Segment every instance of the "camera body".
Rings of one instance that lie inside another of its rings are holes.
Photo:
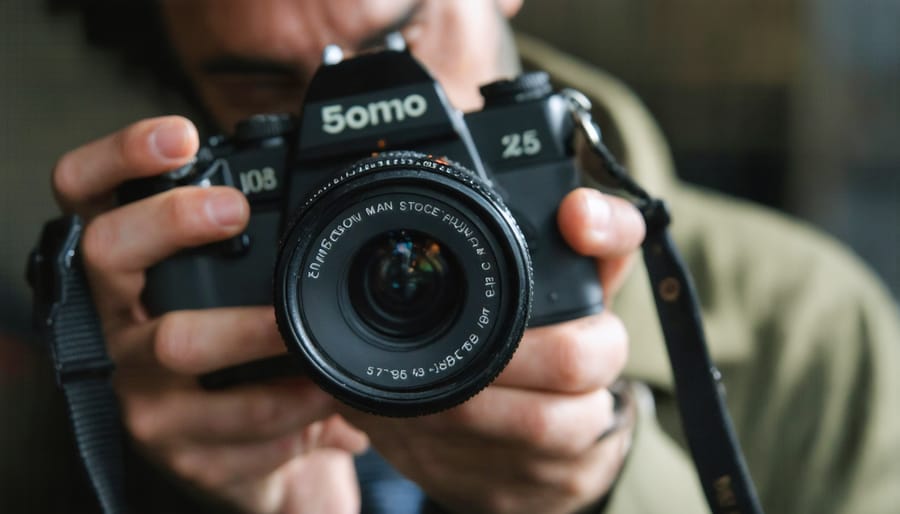
[[[483,86],[484,109],[464,115],[452,108],[439,85],[407,51],[386,50],[320,67],[311,82],[299,118],[282,115],[259,115],[239,123],[232,137],[214,136],[189,165],[162,176],[128,182],[119,189],[119,201],[125,204],[175,187],[225,185],[240,189],[251,203],[251,217],[245,232],[230,240],[182,252],[148,270],[143,302],[152,314],[182,309],[274,304],[282,337],[308,373],[325,389],[353,406],[375,413],[404,416],[433,412],[461,403],[487,385],[507,364],[526,325],[543,325],[589,315],[602,309],[602,293],[594,260],[577,255],[561,240],[555,216],[561,199],[580,183],[572,146],[574,128],[566,99],[553,92],[546,74],[537,72]]]

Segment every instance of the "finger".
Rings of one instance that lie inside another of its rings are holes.
[[[526,331],[518,349],[507,367],[494,383],[503,386],[559,393],[582,393],[610,386],[622,372],[628,355],[628,337],[624,326],[619,318],[607,310],[599,314],[554,325],[534,328]]]
[[[360,454],[367,450],[369,445],[368,436],[348,423],[342,416],[336,414],[324,420],[316,422],[308,426],[304,431],[306,445],[310,448],[337,448],[355,454]]]
[[[160,173],[187,163],[198,149],[198,136],[196,128],[189,120],[176,116],[167,116],[138,122],[124,129],[85,145],[66,154],[59,160],[52,174],[53,188],[64,210],[79,212],[89,209],[91,204],[104,203],[109,199],[114,188],[126,180]]]
[[[645,226],[642,216],[634,206],[623,199],[603,194],[593,189],[580,188],[571,192],[563,199],[558,212],[558,222],[561,233],[574,250],[584,255],[601,258],[621,257],[633,253],[640,245],[645,235]]]
[[[330,449],[318,449],[298,459],[294,459],[284,468],[286,483],[285,492],[287,496],[279,512],[298,514],[314,514],[318,513],[341,514],[359,513],[361,508],[356,471],[352,457],[346,453]]]
[[[614,295],[619,289],[627,276],[636,254],[636,250],[643,240],[645,233],[645,226],[643,218],[633,205],[623,199],[603,194],[593,189],[581,188],[570,193],[561,204],[558,216],[559,227],[564,237],[573,248],[580,253],[598,258],[598,272],[603,289],[607,307],[611,306]]]
[[[604,389],[578,395],[563,395],[492,386],[462,405],[443,414],[435,415],[428,424],[450,435],[460,435],[468,440],[474,436],[488,439],[499,445],[513,445],[538,455],[556,458],[576,457],[595,444],[599,435],[605,433],[615,420],[612,395]]]
[[[82,241],[82,249],[86,265],[92,268],[106,271],[131,272],[142,271],[179,250],[223,239],[237,234],[245,227],[249,214],[249,206],[245,197],[233,187],[180,187],[121,207],[98,216],[86,227]]]
[[[634,263],[638,254],[636,252],[626,256],[600,260],[598,260],[598,272],[603,290],[605,303],[605,308],[612,308],[614,303],[614,298],[628,277],[630,270]]]
[[[560,459],[548,458],[527,460],[521,467],[520,476],[513,477],[511,487],[501,493],[508,496],[502,503],[513,506],[508,512],[546,512],[549,505],[553,505],[554,510],[561,512],[582,512],[585,507],[592,504],[609,492],[624,463],[631,436],[631,431],[620,431],[602,440],[593,443],[581,453],[572,458]],[[549,504],[543,502],[548,498],[557,498]]]
[[[243,195],[235,189],[227,187],[181,187],[101,214],[86,226],[82,239],[81,246],[86,272],[90,275],[95,303],[102,317],[119,325],[134,321],[145,321],[147,317],[139,298],[144,282],[144,270],[181,249],[216,241],[238,234],[245,227],[249,213],[249,207]]]
[[[151,446],[183,441],[204,443],[237,443],[276,438],[301,429],[312,423],[330,417],[335,411],[335,401],[306,379],[297,378],[283,383],[265,383],[213,392],[205,391],[198,388],[178,388],[148,394],[136,393],[122,395],[128,427],[136,439]],[[335,439],[335,445],[343,440]]]
[[[200,445],[191,445],[173,450],[167,460],[176,473],[194,483],[210,490],[219,490],[248,481],[254,481],[264,478],[293,459],[303,455],[310,450],[305,444],[302,430],[275,439],[238,444],[204,446]]]
[[[285,346],[276,326],[272,307],[238,307],[200,310],[196,311],[176,311],[168,313],[160,318],[153,343],[155,356],[161,365],[180,374],[197,375],[248,362],[285,353]]]

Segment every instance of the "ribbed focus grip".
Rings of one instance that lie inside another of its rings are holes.
[[[34,320],[41,330],[52,355],[57,381],[65,396],[77,447],[89,479],[105,514],[124,514],[124,486],[122,437],[118,403],[110,381],[113,365],[107,354],[101,324],[96,312],[81,263],[78,247],[83,225],[77,216],[69,216],[46,223],[39,246],[31,255],[28,270],[28,279],[35,291]]]

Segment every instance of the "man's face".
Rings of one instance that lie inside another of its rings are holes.
[[[465,110],[478,109],[482,103],[477,86],[515,73],[504,16],[511,16],[519,9],[520,0],[163,0],[163,14],[174,49],[206,107],[221,128],[230,129],[238,120],[260,112],[298,112],[306,85],[321,61],[322,51],[327,44],[339,44],[346,56],[382,45],[386,34],[399,29],[410,48],[442,85],[456,107]]]

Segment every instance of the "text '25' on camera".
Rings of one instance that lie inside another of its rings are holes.
[[[452,108],[439,85],[407,51],[387,50],[321,66],[312,80],[299,118],[277,115],[259,115],[239,123],[232,137],[213,137],[192,164],[160,177],[129,182],[119,190],[120,202],[129,202],[178,186],[229,185],[245,193],[253,210],[245,233],[231,240],[184,252],[148,270],[144,301],[153,314],[179,309],[273,304],[284,343],[319,385],[348,404],[380,415],[409,416],[435,412],[464,402],[491,382],[508,363],[527,324],[541,325],[598,313],[603,302],[594,262],[571,251],[558,234],[556,213],[560,200],[579,183],[571,142],[574,129],[566,99],[552,90],[545,73],[530,73],[482,87],[484,110],[463,115]]]

